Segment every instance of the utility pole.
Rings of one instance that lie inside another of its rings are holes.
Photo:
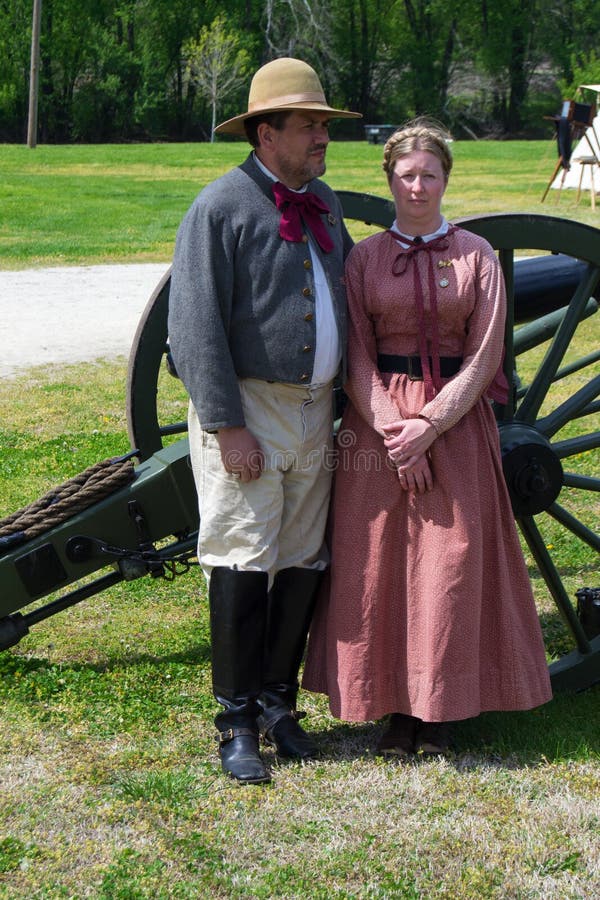
[[[39,73],[40,55],[40,32],[42,0],[34,0],[33,5],[32,37],[31,46],[30,78],[29,105],[27,144],[29,148],[35,148],[37,144],[38,116]]]

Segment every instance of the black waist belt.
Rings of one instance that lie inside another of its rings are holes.
[[[420,357],[416,356],[405,356],[386,354],[378,354],[377,360],[379,370],[383,372],[407,374],[412,380],[423,380],[423,375]],[[440,373],[441,377],[450,377],[458,373],[463,361],[461,357],[440,357]],[[430,368],[433,372],[433,366],[431,356],[429,359]]]

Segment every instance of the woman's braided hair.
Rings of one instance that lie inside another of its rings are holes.
[[[389,183],[393,174],[395,163],[399,158],[403,157],[416,150],[428,151],[434,154],[440,161],[447,181],[453,164],[452,156],[448,144],[451,139],[451,135],[441,123],[432,118],[420,117],[404,124],[389,138],[384,147],[382,167],[387,176]]]

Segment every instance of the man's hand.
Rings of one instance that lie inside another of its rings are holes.
[[[240,478],[242,482],[246,483],[259,478],[264,468],[264,454],[259,444],[252,433],[245,427],[234,427],[230,428],[221,428],[217,433],[217,439],[219,444],[222,462],[226,472]]]

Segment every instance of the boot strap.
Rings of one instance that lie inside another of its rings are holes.
[[[290,709],[284,709],[269,722],[268,727],[261,723],[261,733],[269,740],[272,729],[282,720],[286,718],[291,718],[295,721],[299,721],[307,716],[306,712],[302,710]],[[258,719],[260,724],[262,717]]]
[[[234,727],[218,733],[215,739],[222,744],[227,743],[235,738],[235,737],[243,735],[250,735],[256,737],[258,736],[256,730],[250,728],[240,727]]]

